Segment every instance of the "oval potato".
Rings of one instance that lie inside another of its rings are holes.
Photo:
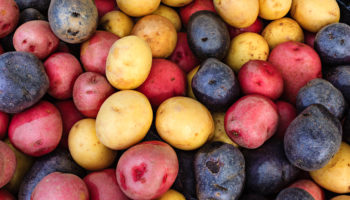
[[[144,16],[149,14],[153,12],[157,9],[160,4],[160,1],[162,0],[116,0],[118,6],[123,12],[129,16],[136,17]]]
[[[174,26],[176,30],[176,31],[180,31],[181,27],[181,21],[180,17],[177,12],[173,9],[169,7],[162,5],[160,5],[156,11],[151,14],[153,14],[162,16],[168,19]]]
[[[182,7],[192,2],[194,0],[162,0],[162,3],[169,6],[174,7]]]
[[[121,38],[130,34],[132,30],[134,24],[131,18],[127,16],[127,15],[120,11],[111,11],[107,13],[101,18],[99,25],[103,27],[103,29],[116,35],[120,37]]]
[[[279,19],[283,17],[288,13],[290,9],[292,4],[292,0],[259,0],[259,16],[264,19],[269,20],[274,20]]]

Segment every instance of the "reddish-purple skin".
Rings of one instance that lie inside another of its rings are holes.
[[[294,183],[288,187],[291,188],[299,188],[304,190],[310,194],[316,200],[325,200],[325,196],[324,192],[317,184],[310,180],[304,179],[303,180],[299,180]]]
[[[313,48],[314,48],[314,40],[315,42],[316,33],[308,32],[309,31],[304,31],[304,39],[306,44]]]
[[[283,140],[285,132],[289,125],[295,118],[297,114],[295,107],[291,104],[287,102],[281,101],[277,101],[276,103],[277,109],[279,116],[279,123],[278,128],[275,135],[278,138]]]
[[[6,135],[9,123],[9,119],[10,119],[9,115],[1,111],[0,112],[0,139],[4,139]]]
[[[11,193],[4,189],[0,189],[0,199],[3,200],[16,200],[16,199]]]
[[[193,2],[185,6],[180,8],[180,12],[181,20],[184,25],[184,27],[186,27],[191,16],[192,15],[197,12],[199,11],[206,10],[211,11],[216,13],[215,6],[214,8],[213,0],[194,0]]]
[[[15,172],[16,166],[17,165],[15,153],[12,150],[6,143],[0,140],[0,188],[1,188],[7,184],[11,179]]]
[[[117,6],[116,0],[96,0],[94,1],[96,6],[96,7],[98,11],[98,16],[101,17],[105,15],[107,13],[114,10],[119,10]]]
[[[262,20],[259,18],[257,18],[255,22],[251,25],[249,27],[243,28],[237,28],[227,25],[230,34],[230,38],[232,39],[238,35],[242,33],[248,32],[252,32],[260,34],[264,27]]]
[[[16,27],[18,23],[20,14],[19,8],[14,0],[0,0],[0,38],[2,38],[6,36],[12,32]]]

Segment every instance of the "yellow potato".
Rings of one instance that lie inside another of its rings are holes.
[[[174,7],[182,7],[192,2],[194,0],[162,0],[162,3],[169,6]]]
[[[153,117],[153,114],[151,105],[147,98],[140,92],[132,90],[125,90],[117,92],[106,99],[99,111],[96,120],[96,132],[99,139],[104,145],[112,149],[117,150],[125,149],[141,141],[147,133],[151,125]]]
[[[117,4],[120,9],[121,10],[128,15],[133,17],[137,17],[144,16],[150,14],[156,10],[160,4],[160,0],[116,0]]]
[[[120,37],[123,37],[128,35],[131,33],[133,26],[133,22],[130,17],[119,11],[110,11],[103,16],[100,21],[100,25],[103,29],[116,35]]]
[[[310,172],[310,174],[313,180],[322,187],[330,191],[341,194],[350,192],[350,145],[342,141],[342,143],[339,150],[327,164],[322,168],[318,170]]]
[[[160,136],[163,139],[171,145],[179,149],[186,150],[192,150],[196,149],[200,147],[207,141],[209,136],[214,130],[214,122],[210,112],[208,111],[206,107],[199,102],[191,98],[187,97],[172,97],[162,103],[159,107],[157,111],[156,118],[156,128]]]
[[[151,14],[153,14],[162,16],[168,19],[174,26],[176,30],[176,31],[180,31],[181,27],[181,21],[180,17],[177,12],[173,9],[169,7],[162,5],[160,5],[156,11]]]
[[[259,10],[259,0],[214,0],[214,5],[216,10],[223,20],[230,25],[237,28],[244,28],[248,27],[253,24],[256,20],[258,16]]]
[[[110,84],[116,88],[121,90],[130,89],[134,89],[140,86],[147,78],[150,72],[151,67],[152,63],[152,54],[151,50],[149,46],[145,41],[140,38],[136,36],[127,36],[120,39],[115,42],[110,49],[107,59],[106,64],[106,76]]]
[[[224,126],[224,121],[225,113],[221,112],[216,112],[218,113],[212,113],[212,116],[215,124],[215,128],[213,136],[209,138],[209,140],[214,142],[216,141],[225,143],[235,145],[233,146],[238,147],[238,145],[231,140],[227,135]]]
[[[196,67],[190,71],[187,75],[187,84],[188,82],[187,87],[188,87],[187,90],[187,96],[192,97],[190,98],[196,99],[192,90],[192,86],[191,85],[193,76],[196,74],[199,69],[200,66],[198,66]]]
[[[70,153],[75,162],[85,169],[90,170],[101,170],[110,166],[114,161],[117,155],[117,151],[113,151],[102,144],[97,137],[96,132],[95,119],[90,119],[86,118],[79,121],[74,124],[69,133],[68,140],[68,145]]]
[[[340,16],[340,10],[336,0],[293,0],[291,10],[291,16],[306,30],[312,32],[317,32],[323,27],[329,24],[339,22]]]
[[[186,200],[186,198],[184,197],[185,196],[175,190],[171,189],[169,190],[156,200]]]
[[[303,42],[304,40],[304,36],[302,28],[301,28],[297,22],[292,19],[288,18],[283,18],[274,21],[267,25],[263,31],[262,34],[269,46],[271,50],[272,49],[279,44],[284,43],[282,42],[292,41]]]
[[[291,7],[292,1],[293,0],[259,0],[259,16],[264,19],[270,20],[274,20],[279,19],[285,16],[289,11]]]
[[[229,51],[226,58],[226,62],[234,71],[238,72],[241,67],[247,62],[250,60],[262,60],[266,61],[268,57],[269,53],[269,48],[268,44],[264,38],[260,35],[256,33],[247,32],[239,35],[234,38],[231,42],[230,46]]]
[[[350,196],[346,195],[342,195],[334,197],[330,200],[350,200]]]

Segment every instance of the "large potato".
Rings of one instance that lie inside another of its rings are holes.
[[[116,150],[125,149],[141,141],[147,133],[152,123],[153,115],[151,105],[147,98],[142,93],[131,90],[127,90],[123,91],[120,91],[108,97],[102,105],[98,113],[96,120],[96,132],[99,139],[103,144],[112,149]]]
[[[274,20],[279,19],[285,16],[289,11],[291,7],[292,1],[293,0],[259,0],[259,16],[264,19],[269,20]]]
[[[160,5],[156,11],[151,14],[154,14],[159,15],[164,17],[168,19],[174,26],[177,31],[180,31],[181,27],[181,20],[179,14],[173,9],[169,7],[162,5]]]
[[[146,15],[151,13],[155,11],[158,7],[160,3],[160,0],[116,0],[118,7],[125,13],[130,16],[134,17],[138,17]]]
[[[187,97],[173,97],[163,102],[160,106],[157,111],[156,118],[156,128],[160,136],[166,141],[173,146],[179,149],[186,150],[193,150],[198,148],[204,144],[208,139],[214,130],[214,122],[212,117],[210,113],[207,108],[197,101],[191,98]]]
[[[302,27],[308,31],[313,32],[317,32],[323,27],[329,24],[339,22],[340,16],[340,10],[336,0],[293,0],[291,10],[291,15]]]
[[[223,20],[230,25],[235,27],[238,28],[244,28],[249,26],[253,24],[256,20],[258,16],[259,10],[259,0],[214,0],[214,5],[216,10]]]
[[[116,41],[112,46],[109,52],[106,63],[106,76],[111,85],[118,89],[134,89],[138,87],[146,80],[151,68],[152,62],[152,54],[151,50],[149,46],[145,41],[140,38],[136,36],[127,36]]]
[[[103,29],[116,35],[120,37],[123,37],[129,35],[131,32],[134,24],[131,18],[127,16],[127,15],[120,11],[115,11],[117,10],[109,12],[103,16],[99,22]]]

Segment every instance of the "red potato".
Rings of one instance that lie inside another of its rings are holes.
[[[52,104],[46,101],[42,101],[30,108],[20,113],[14,115],[10,123],[8,133],[10,141],[16,148],[20,150],[24,153],[31,156],[41,156],[47,154],[51,152],[56,148],[60,141],[62,134],[62,121],[61,116],[57,108]]]
[[[109,83],[105,77],[100,74],[92,72],[85,72],[78,77],[74,84],[73,91],[73,100],[76,107],[84,116],[89,117],[96,118],[98,112],[102,104],[109,96],[115,92],[113,88]]]
[[[1,188],[7,184],[11,179],[15,172],[16,166],[17,165],[15,153],[12,150],[6,143],[0,140],[0,188]]]
[[[0,189],[0,199],[3,200],[16,200],[16,199],[11,193],[4,189]]]
[[[185,6],[180,8],[180,14],[182,22],[184,25],[184,27],[186,27],[191,16],[193,14],[199,11],[206,10],[211,11],[216,13],[215,6],[214,8],[213,0],[194,0],[193,2]]]
[[[88,71],[99,73],[103,75],[105,75],[106,67],[106,61],[109,51],[111,47],[114,43],[116,41],[120,38],[119,37],[112,33],[105,31],[96,31],[96,33],[87,41],[82,44],[80,54],[80,59],[82,63],[85,70]]]
[[[169,98],[176,96],[185,96],[186,92],[186,78],[184,72],[174,63],[170,61],[163,59],[153,59],[152,64],[151,70],[146,80],[146,81],[137,89],[147,97],[151,104],[154,108],[158,107],[162,102]]]
[[[279,116],[279,122],[277,130],[275,136],[278,138],[283,140],[284,136],[284,134],[289,125],[295,118],[297,114],[295,107],[291,104],[287,102],[281,101],[277,101],[276,103],[277,109]]]
[[[238,35],[242,33],[248,32],[252,32],[260,34],[264,27],[262,20],[259,18],[257,18],[255,22],[251,25],[249,27],[243,28],[236,28],[229,25],[228,26],[227,24],[230,35],[231,40],[232,39]]]
[[[47,92],[53,97],[60,100],[67,99],[72,97],[73,87],[74,83],[77,78],[83,71],[81,66],[79,62],[72,54],[60,52],[53,54],[44,62],[44,66],[49,79],[50,84],[49,88]]]
[[[316,33],[308,32],[309,31],[304,31],[304,39],[306,44],[313,48],[314,48],[314,40],[315,42]]]
[[[84,179],[83,179],[89,190],[90,196],[90,200],[101,200],[106,199],[106,200],[110,199],[121,200],[129,200],[129,199],[121,190],[117,182],[115,169],[106,169],[101,171],[95,172],[93,172],[84,177]]]
[[[122,190],[129,198],[142,200],[158,198],[168,190],[176,179],[179,170],[177,155],[169,144],[159,141],[150,141],[141,143],[130,148],[125,152],[123,154],[118,162],[116,172],[118,184],[119,184]]]
[[[177,44],[173,52],[170,56],[169,59],[178,65],[183,71],[187,73],[197,66],[200,62],[195,56],[191,50],[188,43],[187,38],[187,33],[182,32],[178,32],[177,36],[178,40],[177,39]]]
[[[0,16],[1,14],[0,23],[0,38],[2,38],[6,36],[13,31],[16,27],[19,20],[20,12],[18,7],[15,1],[13,0],[0,0]]]
[[[63,127],[62,138],[61,136],[60,146],[61,146],[68,149],[68,135],[73,125],[78,121],[84,118],[84,117],[78,110],[75,106],[73,101],[72,100],[68,100],[66,101],[60,101],[55,103],[56,106],[59,110],[62,117]]]
[[[271,51],[268,61],[272,63],[281,73],[284,80],[284,89],[283,98],[289,102],[295,104],[297,95],[299,90],[308,82],[313,79],[322,77],[322,68],[320,58],[314,49],[307,45],[299,42],[288,41],[290,42],[285,42],[278,45]]]
[[[316,184],[312,181],[310,180],[304,179],[302,180],[296,181],[296,182],[289,186],[289,188],[298,188],[302,189],[306,191],[316,200],[325,200],[325,195],[323,190]]]
[[[101,17],[105,15],[107,13],[114,10],[117,10],[118,6],[117,8],[116,0],[94,0],[94,2],[96,6],[98,12],[98,16]]]
[[[89,200],[89,192],[86,185],[82,179],[77,176],[73,174],[56,172],[53,172],[42,179],[36,186],[33,191],[31,196],[31,200],[79,200]]]
[[[32,53],[40,59],[44,59],[56,50],[59,44],[59,40],[52,31],[48,22],[43,20],[32,20],[34,21],[29,21],[23,24],[17,28],[14,34],[13,39],[13,44],[16,51],[23,51]]]
[[[9,123],[9,115],[1,111],[0,112],[0,139],[4,139],[6,135]]]
[[[244,94],[260,94],[265,96],[273,100],[279,98],[283,91],[283,79],[281,73],[270,63],[265,61],[259,60],[252,60],[245,63],[239,71],[238,76],[239,83]]]
[[[254,149],[259,147],[274,134],[277,128],[278,122],[278,115],[276,105],[269,99],[263,96],[259,95],[248,95],[243,97],[237,101],[227,110],[225,115],[224,122],[225,130],[230,139],[242,147],[250,149]]]

